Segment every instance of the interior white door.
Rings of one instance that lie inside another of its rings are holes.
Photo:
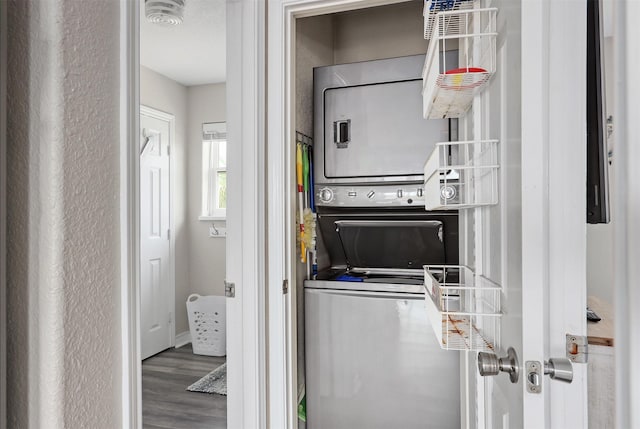
[[[170,121],[158,117],[148,110],[144,108],[141,113],[140,184],[140,261],[141,349],[141,357],[145,359],[166,349],[173,345],[173,313],[174,287],[171,277],[172,258],[170,240],[171,231],[170,224],[170,167],[169,156],[170,134]]]
[[[552,7],[546,2],[495,0],[490,5],[498,7],[497,71],[488,89],[474,101],[473,111],[462,124],[466,138],[498,138],[500,142],[500,203],[496,206],[480,208],[462,213],[461,218],[466,237],[464,259],[480,273],[503,286],[503,294],[500,348],[495,353],[506,357],[508,347],[515,348],[519,361],[520,378],[513,384],[505,373],[492,377],[480,377],[477,367],[477,352],[466,353],[466,405],[464,428],[586,428],[586,365],[573,363],[574,379],[569,385],[543,375],[540,393],[530,393],[527,389],[526,361],[534,361],[542,365],[548,358],[566,358],[566,334],[586,335],[586,281],[585,118],[586,80],[582,72],[566,80],[565,70],[584,70],[586,22],[585,1],[560,2]]]

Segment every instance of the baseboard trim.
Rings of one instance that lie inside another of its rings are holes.
[[[191,336],[189,331],[185,331],[176,335],[175,340],[175,347],[178,348],[190,343],[191,343]]]

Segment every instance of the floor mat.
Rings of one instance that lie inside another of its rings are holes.
[[[219,367],[189,386],[186,390],[194,392],[210,393],[211,394],[215,393],[226,396],[227,392],[226,362]]]

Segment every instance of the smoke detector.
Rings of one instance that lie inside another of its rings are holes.
[[[185,0],[145,0],[145,15],[148,21],[152,23],[168,26],[173,26],[181,24],[183,20]]]

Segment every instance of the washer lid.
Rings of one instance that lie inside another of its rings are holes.
[[[442,221],[426,220],[339,220],[334,222],[345,255],[348,268],[353,269],[386,268],[395,269],[421,269],[423,265],[431,264],[436,265],[445,263],[445,246],[443,238],[443,225]]]

